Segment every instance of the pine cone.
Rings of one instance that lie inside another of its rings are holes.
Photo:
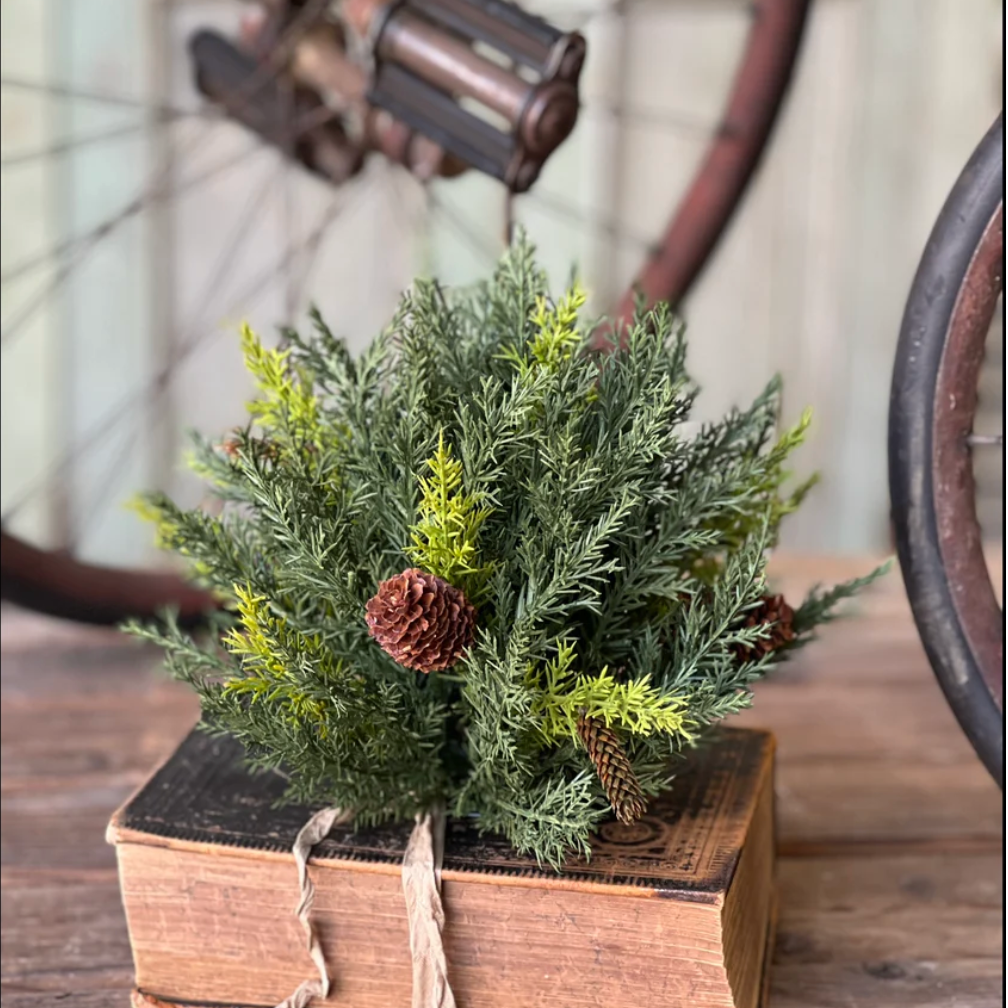
[[[796,636],[793,626],[794,611],[781,595],[765,595],[758,606],[748,613],[744,627],[751,627],[773,623],[769,636],[757,640],[748,646],[736,645],[734,649],[740,662],[756,661],[773,652],[780,650],[795,640]]]
[[[385,652],[401,665],[427,673],[448,668],[457,661],[471,644],[474,636],[475,610],[461,591],[439,577],[414,568],[380,583],[376,594],[366,605],[368,630]]]
[[[617,734],[600,720],[581,713],[578,722],[578,733],[587,751],[617,818],[624,823],[631,823],[643,816],[646,806],[644,797],[628,757],[619,740]]]
[[[280,448],[276,443],[264,438],[250,438],[243,441],[238,435],[229,435],[221,444],[221,448],[229,459],[236,459],[243,444],[247,445],[248,450],[257,457],[269,462],[276,462],[280,456]]]

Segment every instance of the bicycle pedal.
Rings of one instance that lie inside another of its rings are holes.
[[[344,182],[359,171],[363,158],[361,151],[351,143],[336,117],[314,93],[285,79],[283,83],[274,69],[214,31],[200,30],[189,38],[189,49],[195,72],[195,84],[202,94],[223,108],[229,116],[271,144],[288,153],[310,170],[333,182]]]
[[[570,134],[576,123],[579,108],[578,83],[586,52],[585,40],[579,33],[566,33],[504,0],[401,0],[381,6],[361,0],[348,11],[348,19],[369,41],[373,66],[368,101],[434,141],[443,149],[481,171],[504,182],[514,192],[523,192],[533,184],[546,160]]]

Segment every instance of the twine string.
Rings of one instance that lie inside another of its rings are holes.
[[[332,985],[322,948],[310,916],[315,897],[315,887],[308,872],[308,860],[314,847],[323,840],[338,822],[345,822],[350,818],[349,814],[338,808],[330,807],[316,812],[300,830],[293,846],[292,851],[298,871],[300,897],[295,913],[306,936],[308,951],[318,973],[318,977],[304,980],[293,993],[278,1004],[275,1008],[306,1008],[313,998],[326,998]]]
[[[412,964],[412,1008],[455,1008],[455,1000],[447,978],[447,966],[442,939],[445,918],[441,894],[441,870],[443,859],[445,832],[444,808],[436,808],[417,815],[402,862],[402,883],[408,918]],[[275,1008],[307,1008],[313,999],[328,997],[332,983],[321,945],[311,919],[316,890],[308,871],[308,861],[314,847],[326,837],[335,825],[348,822],[353,813],[337,808],[325,808],[314,814],[299,832],[292,849],[298,872],[300,896],[295,913],[306,936],[308,951],[319,975],[303,981],[294,992],[278,1004]]]
[[[455,1008],[455,1000],[447,978],[447,966],[442,939],[445,917],[441,894],[441,871],[443,860],[445,832],[445,810],[439,807],[418,815],[404,855],[402,867],[402,883],[407,909],[412,959],[412,1008]]]

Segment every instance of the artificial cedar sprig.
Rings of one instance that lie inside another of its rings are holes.
[[[640,316],[608,356],[599,356],[579,315],[585,296],[577,287],[552,300],[530,245],[520,237],[484,285],[450,293],[420,280],[405,297],[392,325],[356,358],[316,315],[310,339],[288,331],[284,350],[269,349],[247,329],[242,344],[259,393],[233,446],[222,452],[220,436],[197,440],[193,462],[223,506],[218,515],[178,507],[162,494],[147,498],[163,544],[190,560],[193,575],[227,602],[215,639],[197,641],[172,624],[132,629],[164,647],[168,669],[197,690],[208,729],[237,736],[258,766],[285,768],[291,799],[353,808],[360,823],[407,819],[438,801],[552,865],[588,848],[593,830],[610,814],[631,819],[668,778],[668,760],[707,728],[750,703],[752,686],[872,577],[813,593],[800,605],[767,607],[766,559],[781,522],[803,496],[786,490],[788,458],[804,436],[807,419],[777,437],[781,385],[774,379],[754,402],[687,436],[683,430],[697,392],[685,370],[685,336],[664,307]]]

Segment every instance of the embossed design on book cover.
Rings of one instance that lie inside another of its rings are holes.
[[[669,790],[653,801],[645,817],[630,826],[607,820],[599,829],[590,862],[572,861],[562,871],[563,878],[621,885],[643,885],[657,890],[711,892],[723,889],[732,876],[773,742],[768,734],[727,728],[715,734],[683,761]],[[264,850],[287,851],[312,810],[300,805],[278,805],[285,783],[278,774],[250,774],[244,766],[240,744],[194,731],[117,817],[117,828],[182,840]],[[473,822],[451,820],[446,839],[444,870],[537,878],[557,878],[551,869],[540,869],[533,859],[516,854],[502,837],[480,836]],[[401,861],[410,828],[404,823],[365,829],[338,828],[316,849],[318,859]]]

